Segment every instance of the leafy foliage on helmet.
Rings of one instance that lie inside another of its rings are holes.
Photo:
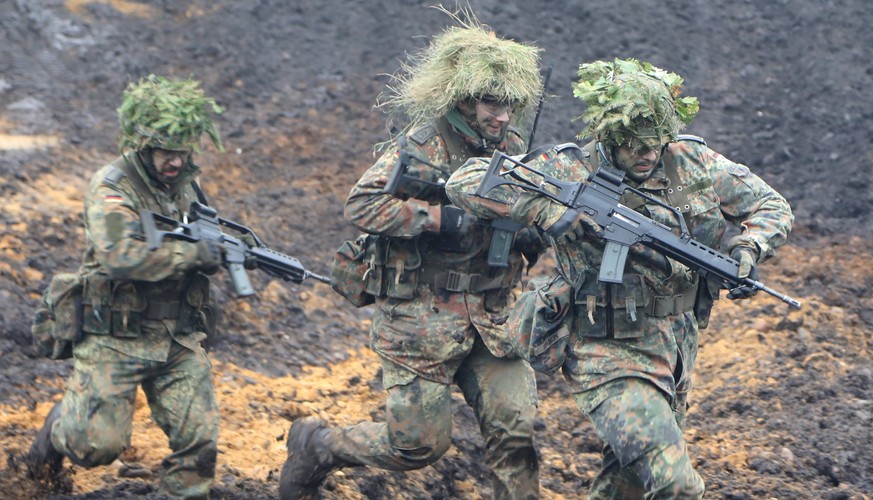
[[[117,109],[121,130],[119,143],[121,148],[138,150],[147,147],[153,147],[172,150],[200,149],[200,138],[204,132],[220,151],[224,150],[217,130],[210,117],[210,110],[218,115],[224,110],[211,98],[205,97],[203,90],[199,86],[199,82],[191,79],[176,81],[150,75],[136,83],[130,83],[124,92],[122,105]]]
[[[463,21],[457,16],[453,16],[463,26],[452,26],[433,38],[428,47],[410,57],[410,61],[403,64],[389,89],[390,93],[381,104],[406,114],[412,125],[423,123],[445,114],[466,99],[486,97],[510,104],[515,113],[523,113],[537,100],[542,90],[542,84],[539,72],[539,48],[497,37],[487,26],[479,24],[470,13],[466,13],[469,20]]]
[[[631,145],[651,147],[674,140],[682,128],[693,120],[699,110],[699,105],[696,97],[680,97],[680,90],[683,80],[680,76],[634,59],[616,59],[612,62],[598,61],[581,65],[578,71],[579,78],[574,85],[574,96],[584,101],[587,106],[586,112],[580,118],[587,122],[587,127],[578,135],[578,139],[596,138],[612,145]]]

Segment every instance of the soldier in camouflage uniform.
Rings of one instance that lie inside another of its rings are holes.
[[[718,284],[701,280],[695,271],[642,246],[632,247],[622,284],[603,284],[597,279],[604,248],[603,230],[587,215],[557,203],[540,194],[510,186],[497,187],[484,198],[475,195],[488,165],[484,158],[468,162],[451,177],[446,187],[449,199],[482,218],[505,217],[542,228],[554,244],[559,274],[537,292],[555,303],[569,304],[566,316],[557,321],[570,329],[562,370],[580,410],[589,417],[605,444],[601,471],[592,484],[589,498],[701,498],[705,485],[689,459],[682,431],[698,346],[698,328],[705,328],[713,301],[718,298]],[[786,200],[747,168],[710,149],[701,138],[678,135],[679,129],[692,120],[698,109],[696,98],[679,96],[681,77],[631,59],[581,65],[574,94],[586,101],[588,129],[579,135],[600,141],[608,161],[625,172],[627,183],[681,211],[695,240],[719,249],[728,221],[739,224],[741,232],[726,243],[727,252],[740,262],[740,276],[755,276],[757,264],[767,258],[785,242],[794,218]],[[527,159],[530,165],[558,179],[574,182],[584,179],[601,164],[594,142],[581,149],[554,147]],[[621,202],[678,232],[678,222],[669,210],[628,192]],[[743,288],[732,290],[728,298],[747,298],[753,291]]]
[[[379,236],[373,258],[377,303],[371,331],[371,348],[379,355],[383,369],[383,384],[388,394],[385,423],[366,423],[334,429],[312,417],[296,421],[290,428],[287,459],[280,482],[281,497],[287,499],[315,495],[326,474],[339,467],[365,465],[396,471],[420,469],[438,460],[451,445],[451,384],[457,384],[476,414],[486,445],[486,461],[494,474],[494,498],[536,498],[538,494],[538,461],[533,442],[536,401],[534,373],[525,361],[508,355],[505,330],[510,290],[519,282],[524,261],[521,252],[543,242],[534,230],[509,253],[509,267],[494,267],[485,263],[493,229],[448,203],[442,187],[449,175],[469,157],[491,154],[495,149],[515,154],[525,152],[525,141],[510,122],[534,103],[541,92],[537,49],[499,38],[480,25],[449,29],[435,38],[402,82],[391,103],[402,108],[414,123],[361,178],[351,192],[345,207],[346,218],[364,231]],[[385,192],[386,182],[397,165],[401,147],[412,157],[407,175],[417,179],[393,194]]]
[[[180,220],[190,203],[203,199],[194,181],[201,171],[190,159],[205,131],[220,150],[221,143],[207,110],[222,111],[212,99],[206,98],[196,81],[174,81],[151,76],[127,87],[120,111],[122,155],[96,172],[91,181],[85,201],[87,247],[81,272],[85,277],[83,338],[73,345],[74,369],[61,402],[54,406],[25,459],[32,477],[44,481],[61,472],[64,457],[85,468],[112,463],[129,447],[137,386],[143,386],[154,419],[167,435],[172,453],[161,462],[161,489],[178,498],[207,498],[214,477],[219,416],[213,387],[211,364],[201,344],[207,335],[203,312],[210,292],[207,274],[214,273],[223,260],[219,249],[210,243],[167,240],[156,251],[147,249],[138,212],[146,209]]]

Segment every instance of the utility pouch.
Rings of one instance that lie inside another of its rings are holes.
[[[564,361],[571,336],[570,327],[573,321],[572,309],[573,303],[572,287],[560,276],[550,280],[534,279],[529,283],[527,291],[523,292],[512,308],[507,324],[507,331],[510,337],[510,343],[518,355],[529,362],[535,370],[547,373],[553,373],[561,367]]]
[[[205,328],[208,326],[201,316],[204,309],[210,307],[210,303],[209,288],[210,282],[208,277],[201,273],[196,273],[191,276],[183,295],[176,328],[176,333],[189,333],[197,331],[203,331],[208,334],[211,333]]]
[[[53,276],[38,306],[31,327],[31,331],[34,350],[40,355],[55,359],[66,359],[72,357],[72,347],[74,342],[81,340],[83,333],[83,303],[82,299],[83,279],[79,273],[60,273]]]
[[[604,338],[608,335],[606,315],[608,311],[606,299],[606,286],[598,281],[598,273],[594,270],[586,270],[581,272],[575,287],[575,294],[574,307],[575,311],[573,329],[580,337],[593,338]]]
[[[135,338],[140,335],[143,313],[146,309],[147,305],[145,298],[141,296],[133,282],[129,281],[121,281],[113,284],[111,304],[111,335],[120,338]]]
[[[612,336],[616,339],[630,339],[643,337],[645,333],[645,312],[649,303],[649,291],[643,280],[642,274],[624,274],[623,283],[612,287],[611,301],[613,318],[612,325],[613,329]]]
[[[390,298],[408,300],[415,297],[419,279],[419,270],[421,266],[421,257],[416,240],[408,240],[404,241],[389,241],[385,254],[384,271],[382,278],[382,288],[385,292],[384,295]]]
[[[374,303],[376,297],[381,295],[381,288],[374,283],[381,284],[382,267],[377,265],[376,241],[380,237],[371,235],[363,234],[356,239],[343,242],[336,252],[331,268],[331,288],[357,307],[362,307]]]
[[[94,273],[89,275],[84,284],[83,298],[84,306],[83,305],[84,314],[83,331],[88,334],[107,335],[111,334],[111,309],[110,305],[112,296],[111,281],[105,274]]]
[[[694,306],[694,312],[698,325],[698,329],[705,329],[708,325],[711,311],[715,302],[718,300],[721,288],[721,282],[716,278],[708,279],[700,278],[700,282],[698,286],[696,299]]]

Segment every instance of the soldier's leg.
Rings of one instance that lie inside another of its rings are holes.
[[[149,362],[129,357],[111,349],[97,345],[86,338],[75,350],[74,370],[67,382],[65,394],[62,401],[60,418],[53,425],[51,438],[54,448],[77,464],[86,468],[111,463],[129,446],[132,429],[132,419],[137,388],[141,380],[141,374],[147,367]]]
[[[704,487],[702,479],[694,469],[688,456],[685,441],[667,397],[651,384],[640,379],[628,378],[611,382],[610,395],[588,414],[598,434],[608,446],[613,458],[605,456],[604,468],[594,481],[589,498],[616,498],[615,491],[627,484],[628,470],[636,475],[644,488],[646,498],[667,498],[698,499],[703,497]],[[585,393],[574,395],[581,408],[588,403]]]
[[[420,469],[436,461],[447,451],[451,443],[451,399],[450,386],[426,380],[383,358],[383,376],[388,394],[386,405],[386,423],[366,422],[347,427],[330,429],[327,433],[326,440],[332,453],[342,461],[348,464],[375,466],[379,468],[398,471]]]
[[[161,488],[169,494],[187,498],[206,498],[214,478],[217,452],[217,440],[219,417],[212,379],[212,366],[203,348],[193,351],[174,343],[167,361],[152,377],[142,383],[154,419],[168,437],[170,447],[173,452],[162,461]]]
[[[538,460],[533,440],[536,411],[536,384],[533,369],[521,359],[503,359],[494,357],[478,338],[475,346],[456,373],[455,380],[461,389],[467,402],[474,409],[486,444],[486,461],[495,475],[494,498],[520,499],[537,498],[539,489]]]

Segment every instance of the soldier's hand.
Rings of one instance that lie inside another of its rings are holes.
[[[577,209],[568,209],[556,223],[546,229],[546,233],[556,239],[564,238],[569,242],[573,242],[582,238],[586,235],[590,235],[600,238],[603,234],[603,229],[591,216]]]
[[[748,278],[757,281],[759,276],[757,265],[757,252],[749,247],[741,246],[737,246],[730,253],[731,257],[739,262],[738,278]],[[727,295],[727,298],[732,300],[749,298],[753,296],[757,293],[757,289],[747,286],[742,285],[730,290]]]
[[[474,224],[478,221],[477,217],[464,211],[459,207],[451,205],[445,205],[441,207],[440,234],[445,235],[459,236],[467,233]]]
[[[258,266],[258,260],[253,254],[247,253],[245,257],[244,268],[248,270],[255,270]],[[255,238],[250,234],[243,234],[239,239],[249,248],[260,248]]]
[[[223,257],[222,248],[216,243],[209,240],[201,239],[195,244],[197,249],[197,262],[196,266],[205,274],[215,274],[223,262]]]

